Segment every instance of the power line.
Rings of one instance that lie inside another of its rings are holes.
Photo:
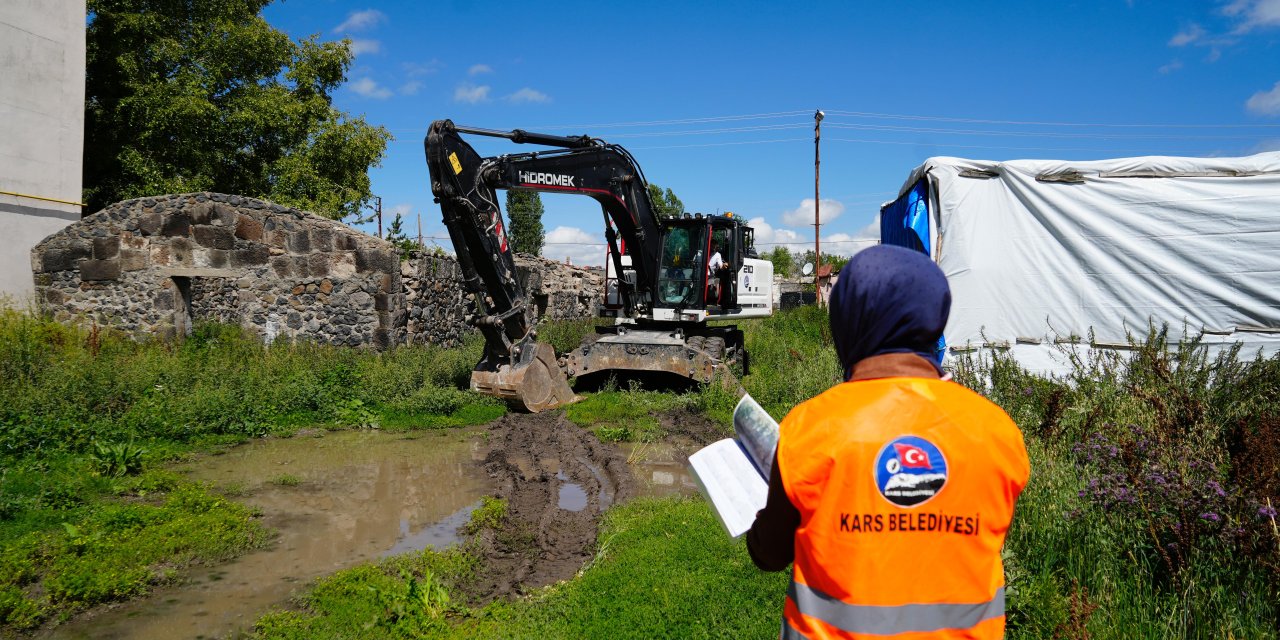
[[[632,147],[633,150],[651,150],[664,149],[697,148],[727,146],[770,143],[789,142],[807,142],[809,138],[791,138],[789,139],[779,139],[761,140],[729,142],[676,145],[649,146],[641,147]]]
[[[1000,145],[966,145],[943,143],[928,141],[898,141],[840,138],[829,138],[833,141],[876,144],[903,145],[931,145],[946,148],[986,149],[997,150],[1034,151],[1062,151],[1124,153],[1151,154],[1151,150],[1140,150],[1108,148],[1066,147],[1024,147]],[[1165,151],[1169,154],[1187,155],[1187,152],[1181,152]]]
[[[871,118],[969,123],[974,124],[993,124],[1037,126],[1142,128],[1280,128],[1280,124],[1161,124],[1139,123],[1086,123],[1035,121],[998,120],[898,114],[850,111],[828,110],[828,113],[847,116]]]
[[[1110,139],[1188,139],[1256,139],[1258,136],[1236,135],[1190,135],[1130,134],[1118,133],[1114,134],[1055,132],[1011,131],[1001,131],[966,129],[955,129],[882,125],[872,125],[837,123],[828,125],[833,128],[884,131],[897,131],[915,133],[936,133],[958,135],[979,135],[1029,137]]]
[[[808,124],[778,124],[776,125],[761,125],[746,127],[737,127],[710,129],[666,131],[662,132],[649,132],[618,134],[609,137],[614,138],[657,137],[666,136],[735,133],[800,128],[807,128]]]
[[[705,123],[780,118],[808,114],[807,110],[780,112],[756,114],[734,115],[662,120],[586,124],[537,125],[526,128],[535,130],[558,129],[591,129],[637,127],[665,125]],[[392,132],[411,133],[427,133],[427,128],[404,128],[402,129],[391,129]]]
[[[972,118],[844,110],[825,110],[828,114],[857,118],[936,122],[1022,126],[1120,128],[1165,129],[1273,129],[1280,128],[1280,124],[1204,123],[1118,123],[1012,120]],[[596,129],[621,128],[745,121],[784,118],[809,115],[808,109],[776,112],[711,116],[642,121],[632,121],[586,124],[535,125],[529,129]],[[426,128],[398,128],[390,131],[404,133],[426,133]]]
[[[620,127],[636,127],[678,124],[684,124],[744,120],[778,118],[809,114],[808,110],[754,114],[718,116],[708,117],[665,120],[622,122],[614,123],[545,126],[541,128],[597,128]]]

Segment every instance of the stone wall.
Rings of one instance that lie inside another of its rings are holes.
[[[388,243],[315,215],[246,197],[199,193],[136,199],[114,204],[46,238],[31,251],[38,305],[59,320],[91,319],[137,334],[171,335],[189,330],[194,320],[216,320],[240,325],[268,340],[305,337],[318,343],[385,346],[403,341],[404,302],[396,252]]]
[[[189,331],[193,321],[215,321],[240,325],[268,341],[305,339],[324,344],[384,347],[402,343],[457,345],[473,329],[467,322],[475,306],[462,291],[459,266],[451,256],[426,254],[402,262],[390,244],[328,219],[251,198],[206,193],[136,199],[114,204],[44,239],[31,253],[38,305],[60,321],[94,321],[138,335],[171,336]],[[550,260],[517,255],[517,266],[538,316],[554,319],[592,318],[603,288],[601,275]]]
[[[406,342],[418,344],[427,343],[453,346],[459,344],[466,334],[476,330],[467,323],[467,318],[474,313],[474,304],[462,290],[460,268],[452,256],[428,254],[414,257],[400,265],[406,294]],[[517,272],[528,292],[537,317],[558,320],[594,317],[596,304],[602,300],[603,280],[601,276],[580,268],[530,255],[516,254]]]

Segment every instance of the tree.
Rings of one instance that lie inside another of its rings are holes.
[[[508,235],[513,251],[541,256],[545,236],[542,218],[544,210],[539,193],[533,191],[515,190],[508,190],[506,196],[506,206],[509,223]]]
[[[683,215],[685,211],[683,203],[676,196],[672,190],[668,188],[665,190],[656,184],[648,183],[648,192],[655,215],[661,218],[665,218]]]
[[[832,269],[833,273],[838,272],[849,262],[850,258],[846,256],[835,254],[826,254],[824,253],[822,257],[823,265],[830,265]]]
[[[810,263],[815,271],[817,267],[816,260],[816,254],[813,249],[808,249],[801,253],[796,253],[792,254],[794,258],[794,273],[799,274],[803,274],[803,265]]]
[[[271,0],[227,0],[207,3],[184,0],[88,0],[84,183],[84,198],[92,211],[118,200],[156,194],[208,190],[263,198],[337,219],[358,214],[371,197],[368,169],[381,162],[390,133],[331,107],[331,92],[344,82],[352,57],[348,42],[319,42],[316,36],[296,42],[270,26],[259,13]]]
[[[397,213],[388,226],[385,239],[396,247],[402,259],[408,259],[410,251],[418,248],[417,243],[409,238],[403,229],[403,222],[401,213]]]
[[[772,249],[764,254],[764,258],[770,261],[774,266],[774,274],[784,278],[790,276],[793,268],[793,257],[785,245],[777,245]]]

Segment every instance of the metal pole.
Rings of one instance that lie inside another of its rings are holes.
[[[819,273],[822,265],[820,247],[820,140],[820,125],[825,113],[817,109],[814,116],[815,120],[815,196],[814,200],[815,214],[815,296],[819,304],[822,304]]]
[[[375,207],[378,224],[378,230],[377,237],[381,239],[383,236],[382,211],[382,198],[379,196],[374,196],[375,202]]]
[[[419,212],[417,215],[418,237],[418,249],[421,250],[423,249],[423,238],[421,220],[421,215]]]

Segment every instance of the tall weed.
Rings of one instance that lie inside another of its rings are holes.
[[[458,389],[466,385],[471,367],[479,357],[479,340],[473,340],[461,349],[414,346],[379,352],[322,346],[306,343],[264,345],[235,326],[199,325],[191,337],[179,344],[150,341],[138,342],[111,331],[72,328],[9,309],[0,309],[0,457],[20,458],[56,451],[88,451],[94,443],[155,440],[185,442],[208,436],[257,436],[306,423],[330,422],[356,402],[373,413],[394,408],[403,422],[405,404],[447,415],[474,398],[480,405],[488,403]],[[420,402],[424,394],[449,401]]]
[[[1280,626],[1280,541],[1274,527],[1280,475],[1280,357],[1241,359],[1238,346],[1211,356],[1207,347],[1194,337],[1171,344],[1166,329],[1153,329],[1126,353],[1073,354],[1074,372],[1062,379],[1046,379],[1029,374],[1007,355],[961,360],[956,377],[1004,407],[1026,434],[1034,471],[1008,539],[1011,635],[1029,637],[1089,634],[1101,637],[1275,637]]]

